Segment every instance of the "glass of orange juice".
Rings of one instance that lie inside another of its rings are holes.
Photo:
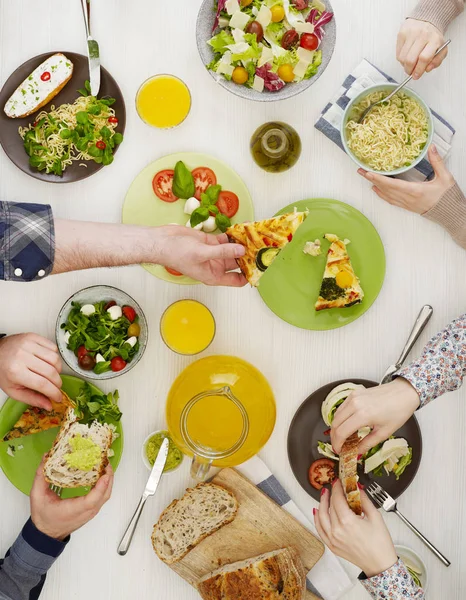
[[[176,76],[165,74],[160,74],[152,77],[143,82],[138,91],[136,97],[136,108],[140,117],[145,123],[154,127],[166,129],[175,127],[181,124],[187,117],[190,111],[191,105],[191,97],[189,89],[183,81]]]
[[[210,345],[214,338],[216,330],[215,320],[210,310],[203,304],[195,300],[180,300],[172,304],[167,308],[162,316],[160,326],[161,336],[166,345],[173,351],[179,354],[186,355],[194,355],[203,351]]]

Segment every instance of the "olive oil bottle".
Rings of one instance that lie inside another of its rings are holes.
[[[301,141],[299,136],[294,128],[282,122],[268,122],[257,129],[251,138],[250,147],[253,158],[257,165],[269,172],[282,172],[291,168],[299,159],[301,152]]]

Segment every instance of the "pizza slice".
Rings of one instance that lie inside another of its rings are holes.
[[[318,299],[315,305],[315,310],[319,311],[324,309],[349,307],[362,302],[364,295],[360,282],[354,271],[349,257],[347,251],[345,242],[341,240],[334,234],[326,234],[325,238],[332,243],[328,251],[327,260],[320,291]]]
[[[261,221],[234,225],[226,230],[230,242],[243,245],[246,250],[245,255],[237,260],[238,265],[248,281],[253,286],[258,286],[260,278],[275,259],[279,252],[292,240],[293,236],[306,217],[308,213],[297,211]]]
[[[61,426],[65,420],[70,420],[70,413],[74,414],[73,403],[66,393],[62,391],[62,403],[51,401],[52,407],[51,411],[36,407],[29,407],[19,418],[9,433],[6,434],[2,441],[8,441],[41,432],[52,428]]]
[[[339,457],[339,477],[349,506],[354,513],[358,515],[362,514],[361,496],[358,484],[357,465],[359,436],[357,431],[344,442]]]

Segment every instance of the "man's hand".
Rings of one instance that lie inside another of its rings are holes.
[[[318,533],[323,541],[336,555],[349,561],[357,566],[369,577],[380,574],[397,563],[398,559],[390,534],[381,515],[363,491],[361,491],[361,498],[364,517],[356,516],[348,506],[340,481],[338,479],[333,486],[331,497],[327,489],[323,488],[319,510],[315,512],[314,520]]]
[[[372,432],[360,442],[358,452],[364,454],[377,444],[386,440],[408,420],[419,406],[420,401],[417,392],[408,381],[402,378],[398,378],[390,383],[367,389],[359,388],[353,391],[341,406],[336,411],[331,430],[331,442],[335,451],[339,453],[344,442],[348,437],[360,429],[368,426],[372,428]]]
[[[43,475],[43,468],[44,460],[37,470],[30,497],[31,509],[31,517],[36,528],[48,536],[59,540],[63,540],[72,533],[94,518],[111,495],[114,475],[111,466],[107,466],[105,473],[99,480],[96,485],[86,496],[62,500],[51,490]]]
[[[231,272],[239,267],[235,259],[244,255],[245,251],[243,246],[229,243],[226,234],[216,236],[182,226],[168,226],[163,228],[163,232],[160,242],[160,257],[159,262],[165,266],[174,269],[207,285],[214,285],[240,287],[246,285],[246,280],[242,273]]]
[[[38,407],[50,410],[51,406],[50,400],[61,402],[62,396],[61,390],[62,382],[59,374],[61,370],[61,362],[56,345],[52,342],[38,335],[31,333],[8,336],[0,340],[0,386],[6,394],[19,401]]]
[[[435,173],[435,177],[432,181],[426,182],[409,182],[369,172],[362,169],[358,169],[358,173],[373,184],[372,190],[381,198],[391,204],[419,214],[424,214],[435,206],[447,190],[453,186],[455,181],[452,175],[446,167],[435,146],[431,145],[428,151],[428,157]]]
[[[396,55],[397,59],[402,65],[408,75],[413,74],[413,79],[419,79],[425,72],[429,72],[440,66],[448,53],[448,48],[445,48],[438,56],[434,58],[435,52],[443,45],[445,41],[443,36],[439,29],[430,23],[414,19],[406,19],[402,25],[398,34],[397,40]]]

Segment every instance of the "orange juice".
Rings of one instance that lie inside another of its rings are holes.
[[[226,458],[213,462],[215,466],[232,466],[240,464],[255,455],[269,439],[275,425],[276,409],[273,393],[265,377],[253,366],[239,358],[231,356],[209,356],[193,363],[186,368],[173,383],[168,395],[166,409],[166,419],[172,437],[178,447],[187,455],[192,455],[181,434],[181,415],[185,406],[194,397],[200,393],[228,386],[247,412],[249,423],[249,433],[244,443],[238,451]],[[192,408],[188,418],[188,427],[191,438],[214,450],[221,451],[231,447],[240,437],[242,426],[242,418],[238,408],[226,398],[212,395],[201,400]]]
[[[215,321],[213,315],[207,307],[197,301],[191,300],[180,300],[169,306],[164,313],[161,320],[161,334],[164,341],[169,348],[175,352],[186,355],[193,355],[203,351],[209,346],[215,335]]]
[[[142,120],[152,126],[160,128],[170,128],[175,127],[183,122],[189,113],[191,105],[191,98],[189,90],[185,84],[175,76],[169,75],[158,75],[147,80],[143,83],[138,91],[136,98],[136,105],[137,111]]]

